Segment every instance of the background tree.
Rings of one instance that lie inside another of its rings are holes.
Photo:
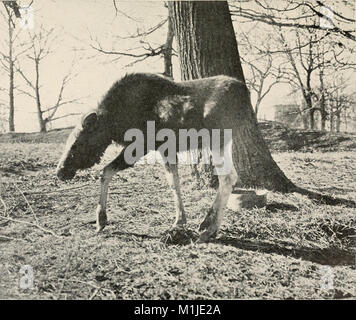
[[[33,33],[28,32],[31,46],[27,55],[27,58],[31,60],[34,68],[33,77],[27,76],[18,63],[16,69],[17,71],[24,81],[28,88],[27,90],[19,89],[21,93],[26,95],[35,101],[36,109],[40,132],[46,132],[48,124],[59,119],[79,114],[73,112],[60,116],[56,116],[59,109],[63,106],[69,104],[78,103],[79,99],[78,98],[72,99],[64,99],[64,92],[66,87],[74,77],[71,73],[70,69],[67,74],[65,74],[60,84],[56,101],[51,105],[44,107],[41,98],[41,89],[42,89],[40,76],[41,74],[41,64],[52,52],[52,46],[56,43],[58,43],[58,37],[54,32],[54,28],[47,30],[42,25],[38,31]],[[74,67],[72,63],[71,69]]]
[[[325,91],[325,95],[329,105],[330,123],[330,132],[340,132],[341,128],[342,119],[342,115],[344,115],[345,126],[347,126],[347,120],[350,115],[348,115],[348,111],[353,111],[352,107],[355,106],[355,93],[350,94],[350,92],[345,84],[345,79],[339,76],[339,77],[336,76],[333,81],[333,85],[329,86]]]
[[[308,113],[309,117],[309,128],[313,130],[316,129],[316,112],[320,113],[320,127],[325,132],[328,113],[327,107],[328,107],[326,91],[330,86],[335,74],[340,74],[349,69],[354,68],[354,64],[350,60],[353,55],[330,34],[321,34],[314,30],[299,30],[297,29],[292,32],[293,38],[289,32],[288,38],[280,28],[280,41],[284,49],[285,57],[289,64],[289,67],[285,66],[284,78],[289,82],[294,89],[300,90],[304,99],[304,103],[305,107],[303,111]]]
[[[246,79],[246,83],[250,91],[255,113],[258,115],[262,101],[270,93],[272,88],[276,85],[286,81],[284,78],[284,70],[281,64],[282,60],[275,56],[277,55],[270,53],[274,50],[270,47],[274,39],[269,35],[265,35],[258,25],[254,24],[254,26],[245,32],[241,31],[236,34],[241,52],[241,60]],[[263,39],[261,36],[263,33]]]
[[[113,63],[124,57],[131,58],[131,61],[124,67],[130,67],[137,63],[156,57],[163,57],[163,74],[169,77],[173,77],[172,56],[176,54],[173,49],[173,28],[172,23],[169,17],[166,17],[154,25],[143,30],[139,30],[134,34],[127,36],[115,36],[122,40],[132,40],[131,44],[133,48],[129,48],[125,50],[120,50],[114,49],[115,45],[110,49],[105,48],[105,47],[100,40],[91,36],[91,40],[90,47],[95,50],[108,56],[113,56]],[[166,28],[166,40],[159,44],[152,44],[150,40],[150,36],[155,36],[157,32],[161,31],[164,28]],[[128,15],[119,9],[118,5],[115,0],[113,0],[116,16],[120,13],[131,20],[136,21],[136,19]]]
[[[234,19],[257,22],[286,29],[318,30],[323,32],[341,36],[344,39],[356,41],[354,25],[356,21],[352,16],[352,12],[354,12],[354,3],[351,1],[338,1],[337,6],[337,10],[328,3],[321,1],[289,0],[283,1],[253,0],[246,0],[242,1],[234,1],[230,3],[231,14]],[[343,13],[350,13],[350,16],[347,16]]]
[[[233,18],[241,24],[253,21],[254,26],[259,25],[264,26],[264,33],[269,40],[268,44],[272,44],[273,48],[264,48],[261,41],[256,42],[247,41],[257,52],[260,57],[265,58],[269,53],[283,70],[282,74],[285,81],[291,85],[293,92],[299,90],[303,99],[300,110],[300,115],[304,118],[308,114],[308,121],[304,123],[307,128],[316,129],[316,118],[320,118],[320,129],[325,130],[329,113],[326,92],[335,73],[339,73],[351,68],[355,68],[352,58],[354,51],[355,32],[353,27],[355,20],[346,16],[342,13],[354,8],[345,2],[338,4],[338,11],[320,1],[308,2],[297,0],[290,0],[279,3],[278,7],[269,1],[262,0],[248,1],[232,2],[230,5]],[[248,39],[252,37],[256,28],[251,28]],[[256,81],[251,83],[255,85]]]
[[[317,36],[314,31],[307,31],[308,35],[308,41],[306,46],[302,47],[300,36],[300,32],[295,30],[296,42],[295,51],[291,48],[282,31],[280,29],[280,39],[283,46],[286,57],[290,64],[290,67],[286,73],[288,80],[294,87],[299,88],[303,96],[306,107],[304,111],[308,111],[310,129],[315,129],[315,112],[316,110],[313,103],[314,91],[313,92],[312,77],[313,73],[319,68],[319,64],[316,63],[315,54],[315,49],[317,41]]]
[[[17,60],[22,52],[16,53],[17,49],[19,49],[16,44],[19,34],[20,30],[15,30],[15,25],[14,21],[15,17],[15,12],[18,12],[18,8],[14,6],[15,10],[16,11],[12,10],[13,2],[4,2],[5,12],[0,11],[0,15],[4,21],[3,22],[7,25],[8,33],[8,37],[5,41],[4,39],[2,47],[5,49],[0,49],[0,54],[1,58],[0,62],[0,66],[7,74],[9,80],[7,94],[8,92],[8,128],[9,132],[15,132],[15,99],[14,95],[15,85],[15,72],[14,65]]]

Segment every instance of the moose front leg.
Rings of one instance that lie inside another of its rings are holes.
[[[99,232],[104,229],[107,223],[107,216],[106,212],[107,200],[109,184],[112,178],[118,171],[123,170],[127,168],[133,166],[126,163],[124,157],[124,150],[122,150],[118,157],[114,159],[111,163],[104,167],[100,180],[101,185],[100,196],[99,202],[96,211],[96,232]]]
[[[165,166],[166,172],[166,176],[171,189],[172,189],[175,203],[175,207],[176,213],[175,221],[173,225],[173,228],[179,227],[183,227],[186,223],[186,218],[183,204],[181,196],[178,169],[176,164],[172,164],[166,163]]]

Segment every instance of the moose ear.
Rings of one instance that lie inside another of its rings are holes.
[[[95,112],[91,112],[93,113],[90,113],[86,116],[84,118],[82,122],[83,128],[91,127],[94,126],[97,120],[97,114]]]

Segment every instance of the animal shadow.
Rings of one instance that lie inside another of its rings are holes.
[[[222,235],[222,236],[209,242],[234,247],[239,249],[270,254],[273,253],[316,263],[323,265],[336,266],[347,266],[354,265],[355,259],[355,254],[349,251],[336,248],[323,248],[325,249],[302,247],[298,247],[291,243],[277,243],[273,244],[263,241],[259,241],[245,240],[240,238],[236,238],[226,235]]]

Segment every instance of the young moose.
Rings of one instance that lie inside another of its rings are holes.
[[[57,175],[59,179],[64,180],[72,179],[75,175],[77,170],[89,168],[99,161],[109,144],[114,141],[123,147],[119,155],[109,164],[104,168],[101,178],[101,193],[96,212],[98,233],[104,228],[107,222],[106,208],[108,187],[111,179],[114,174],[133,165],[126,162],[124,154],[129,142],[124,141],[125,132],[133,127],[139,129],[146,135],[147,121],[155,121],[155,129],[168,128],[176,132],[180,129],[232,129],[232,138],[237,135],[236,124],[237,117],[243,117],[242,105],[251,102],[245,101],[240,97],[246,97],[246,85],[233,78],[225,76],[218,76],[202,79],[178,83],[159,75],[142,73],[128,75],[116,82],[106,94],[100,103],[96,111],[86,115],[76,127],[68,138],[64,152],[57,167]],[[233,165],[228,174],[218,175],[219,183],[218,192],[214,201],[199,229],[200,233],[200,241],[206,241],[216,236],[221,224],[223,212],[233,188],[238,179],[236,171]],[[176,163],[166,163],[165,167],[168,181],[172,189],[175,201],[176,215],[173,227],[178,228],[185,227],[186,217],[181,197],[178,172]],[[144,155],[150,151],[145,143]],[[222,153],[225,145],[230,141],[225,141],[221,147]],[[160,145],[156,141],[155,150]]]

